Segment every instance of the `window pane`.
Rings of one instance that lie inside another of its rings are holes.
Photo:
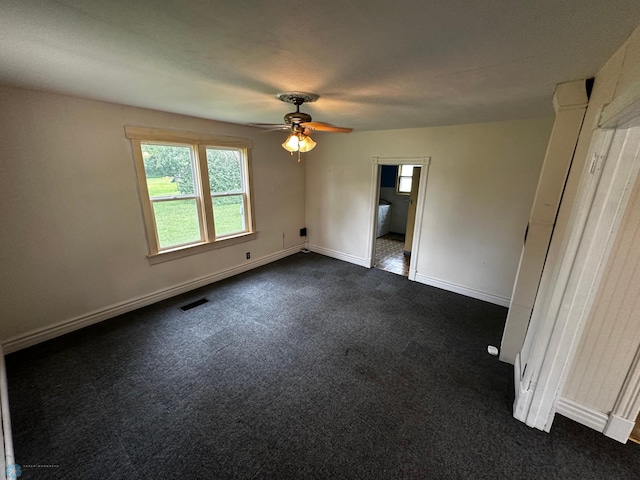
[[[400,176],[411,176],[413,175],[413,171],[414,165],[402,165],[400,168]]]
[[[182,200],[177,200],[153,202],[154,211],[159,243],[162,249],[182,244],[198,242],[202,240],[199,224],[198,213],[195,199],[186,199]]]
[[[242,151],[238,150],[219,149],[207,148],[206,153],[211,193],[222,193],[243,192],[243,187]]]
[[[241,232],[246,231],[246,224],[244,202],[244,198],[241,194],[222,197],[213,197],[213,211],[216,237],[218,237]]]
[[[411,189],[412,181],[412,177],[401,177],[399,181],[399,185],[398,189],[400,193],[401,192],[410,193]]]
[[[150,198],[186,194],[191,194],[195,192],[192,148],[187,146],[147,144],[143,143],[141,147]]]

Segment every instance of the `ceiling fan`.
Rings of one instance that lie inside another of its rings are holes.
[[[285,130],[290,132],[289,136],[281,146],[292,154],[298,151],[298,162],[300,162],[300,153],[312,150],[316,144],[309,135],[314,131],[327,132],[349,133],[353,130],[349,128],[338,127],[322,122],[313,122],[310,115],[300,111],[300,106],[304,103],[316,102],[320,95],[304,92],[286,92],[277,94],[275,97],[284,102],[291,103],[296,106],[296,111],[288,113],[284,116],[284,124],[252,124],[250,125],[273,130]]]

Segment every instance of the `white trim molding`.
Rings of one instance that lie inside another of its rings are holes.
[[[603,107],[600,117],[600,125],[604,128],[630,128],[636,126],[640,126],[640,82],[632,85],[609,104]]]
[[[54,325],[30,331],[2,342],[3,350],[8,354],[60,336],[99,322],[178,295],[247,271],[300,252],[303,243],[240,265],[155,292],[141,296],[100,309],[71,319],[65,320]]]
[[[601,433],[610,438],[622,443],[626,443],[635,425],[635,421],[621,417],[615,414],[607,414],[580,403],[574,401],[568,398],[562,396],[557,398],[556,407],[556,413],[560,414],[566,417]]]
[[[235,148],[253,148],[253,143],[250,138],[226,136],[192,131],[167,128],[161,128],[128,125],[124,126],[126,138],[151,141],[174,141],[178,143],[187,141],[191,142],[217,145]]]
[[[627,442],[635,425],[635,421],[620,417],[614,414],[611,414],[603,431],[604,435],[608,437],[623,443]]]
[[[614,410],[615,413],[625,418],[635,420],[640,410],[640,349],[637,349],[635,356],[624,383],[621,394],[616,403]]]
[[[608,436],[624,443],[629,437],[635,425],[635,422],[640,412],[640,349],[637,349],[635,356],[615,405],[608,424],[604,432]]]
[[[558,397],[556,404],[556,412],[568,418],[599,432],[603,432],[609,420],[609,416],[606,414],[590,407],[579,403],[565,397]]]
[[[1,470],[0,478],[16,478],[15,473],[16,466],[15,462],[9,405],[8,387],[3,348],[0,345],[0,440],[0,466]],[[14,476],[10,475],[13,472]]]
[[[415,281],[431,286],[481,300],[504,307],[509,307],[511,298],[490,293],[442,280],[416,273],[415,277]]]
[[[429,163],[431,157],[427,156],[420,156],[416,157],[372,157],[372,165],[414,165],[427,166]]]
[[[365,267],[366,268],[370,268],[370,258],[365,258],[359,257],[334,250],[314,245],[309,245],[308,249],[313,252],[350,263]]]

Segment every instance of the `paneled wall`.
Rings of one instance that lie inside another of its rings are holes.
[[[604,413],[611,412],[621,389],[629,368],[640,345],[640,262],[640,177],[636,182],[619,231],[604,271],[603,277],[596,295],[595,302],[586,324],[563,394],[566,398]],[[640,138],[640,127],[636,127],[633,134]],[[632,151],[627,154],[639,155],[639,151]]]

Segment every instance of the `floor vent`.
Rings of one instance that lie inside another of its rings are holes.
[[[183,311],[187,311],[194,308],[209,302],[206,298],[202,298],[200,299],[185,305],[184,305],[178,308]]]

